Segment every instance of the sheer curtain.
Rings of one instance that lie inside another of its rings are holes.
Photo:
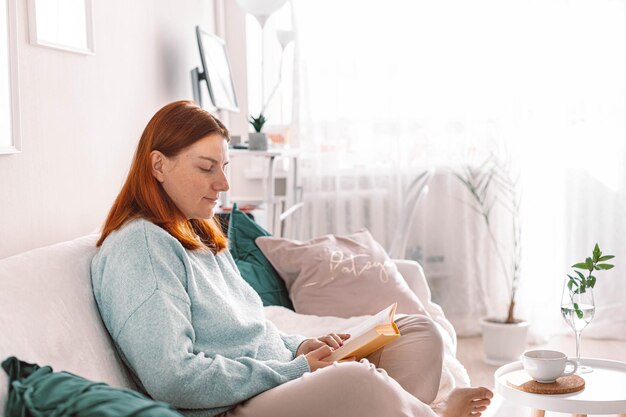
[[[616,255],[616,269],[599,272],[596,293],[597,314],[585,335],[626,337],[626,284],[620,264],[626,257],[625,221],[625,111],[626,43],[624,2],[612,0],[543,0],[539,1],[461,0],[376,2],[371,0],[291,0],[297,46],[295,51],[293,123],[296,127],[295,142],[306,151],[303,173],[305,207],[300,238],[327,233],[345,233],[367,226],[385,247],[403,230],[397,221],[407,183],[427,167],[437,167],[428,198],[418,204],[407,256],[422,262],[434,293],[460,334],[476,334],[481,315],[506,315],[508,283],[499,265],[482,219],[471,209],[471,196],[452,173],[494,152],[512,159],[521,199],[522,240],[522,269],[517,301],[517,316],[531,320],[531,334],[542,338],[567,329],[559,313],[560,292],[570,265],[587,257],[597,241],[604,252]],[[502,210],[493,212],[493,225],[506,250],[512,217]]]

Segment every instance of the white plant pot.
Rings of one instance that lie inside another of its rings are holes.
[[[264,151],[268,149],[268,139],[266,134],[262,132],[254,132],[249,134],[248,145],[248,149],[251,150]]]
[[[484,317],[481,321],[484,353],[484,362],[491,365],[503,365],[520,359],[520,356],[526,348],[529,322],[525,321],[509,324],[490,321]]]

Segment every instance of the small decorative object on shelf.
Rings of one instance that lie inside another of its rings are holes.
[[[263,114],[264,113],[260,113],[258,117],[250,116],[249,122],[255,130],[255,132],[249,134],[248,149],[251,150],[268,150],[268,139],[266,134],[262,130],[263,127],[267,120]]]
[[[615,257],[612,255],[603,255],[596,243],[591,257],[587,257],[585,261],[572,265],[576,274],[573,276],[568,274],[563,289],[561,305],[561,312],[565,320],[575,332],[576,340],[576,360],[578,364],[578,373],[587,373],[593,370],[591,367],[581,365],[580,358],[580,342],[582,330],[587,326],[594,316],[595,310],[595,304],[593,290],[596,283],[596,277],[593,275],[594,271],[607,270],[612,269],[615,265],[604,263]],[[587,276],[579,270],[588,271]]]
[[[255,130],[255,132],[261,132],[263,127],[267,120],[263,114],[262,112],[258,117],[250,116],[250,120],[249,121]]]

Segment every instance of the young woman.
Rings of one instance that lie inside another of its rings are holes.
[[[213,218],[219,195],[230,188],[224,171],[228,161],[228,131],[220,121],[191,102],[177,101],[159,110],[150,121],[142,134],[127,180],[111,209],[98,242],[101,248],[93,260],[91,270],[94,293],[103,320],[121,357],[128,366],[139,387],[153,398],[168,402],[190,415],[239,417],[350,416],[435,416],[429,405],[437,394],[442,368],[442,342],[432,321],[423,316],[408,316],[397,321],[402,337],[369,356],[367,360],[333,363],[324,359],[350,335],[330,334],[315,339],[283,334],[265,318],[260,298],[242,278],[227,248],[227,241]],[[454,390],[437,413],[448,417],[477,416],[486,408],[492,395],[486,388],[463,388]]]

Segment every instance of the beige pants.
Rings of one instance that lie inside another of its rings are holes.
[[[413,315],[396,320],[402,337],[368,356],[359,362],[336,363],[262,393],[242,403],[222,416],[227,417],[298,417],[319,416],[364,417],[437,416],[428,405],[435,399],[441,378],[443,355],[443,341],[433,322],[425,316]]]

